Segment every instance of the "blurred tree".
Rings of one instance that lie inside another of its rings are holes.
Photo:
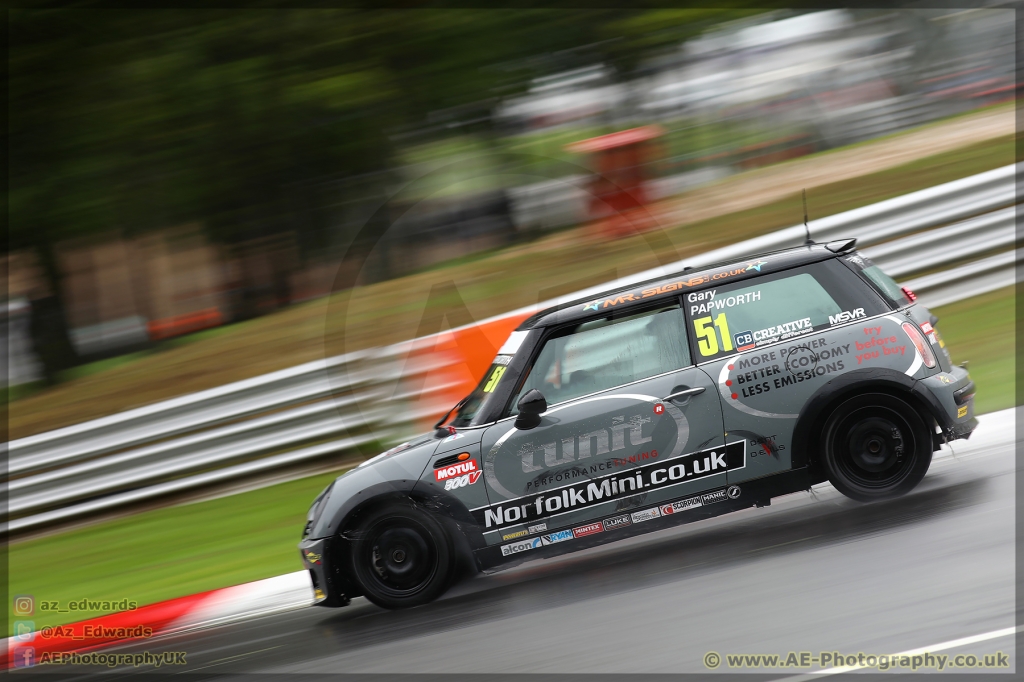
[[[60,277],[53,246],[63,239],[116,231],[126,236],[197,221],[214,240],[230,244],[292,230],[305,251],[317,251],[352,236],[338,234],[339,178],[364,178],[349,191],[365,195],[367,182],[385,182],[396,157],[388,132],[422,126],[430,111],[467,111],[484,135],[493,134],[488,114],[496,93],[513,94],[547,71],[607,61],[625,73],[647,54],[678,42],[713,21],[735,15],[740,10],[465,10],[275,10],[110,10],[66,9],[9,11],[9,249],[34,248],[60,308]]]
[[[732,3],[730,7],[649,9],[629,13],[623,16],[610,19],[601,28],[601,34],[606,38],[618,38],[608,44],[608,61],[616,65],[620,71],[628,73],[637,68],[642,59],[651,55],[678,48],[683,42],[698,35],[715,24],[742,18],[770,10],[772,3],[760,2],[754,7],[744,7],[744,3]]]

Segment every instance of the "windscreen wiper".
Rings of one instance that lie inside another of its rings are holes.
[[[455,433],[456,429],[450,426],[444,429],[442,425],[447,421],[451,414],[462,407],[469,400],[470,396],[468,394],[454,406],[434,425],[435,431],[435,437],[445,437]]]

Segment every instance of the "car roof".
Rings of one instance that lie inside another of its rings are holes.
[[[673,274],[609,289],[600,294],[574,300],[551,307],[539,312],[522,322],[517,329],[523,331],[590,317],[602,317],[612,310],[632,309],[637,304],[672,298],[682,292],[696,291],[820,261],[856,252],[853,248],[832,251],[823,244],[807,244],[802,246],[757,254],[741,260],[735,259],[711,264],[697,269],[685,268]]]

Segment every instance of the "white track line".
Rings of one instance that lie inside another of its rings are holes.
[[[898,657],[918,655],[946,650],[1012,635],[1024,628],[1024,626],[1014,626],[932,645],[893,654],[889,654],[890,659]],[[872,667],[864,665],[855,665],[826,669],[780,679],[773,682],[795,682],[803,680],[810,680],[823,676],[834,675]]]

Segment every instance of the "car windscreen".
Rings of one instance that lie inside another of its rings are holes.
[[[476,387],[464,400],[451,424],[455,427],[463,427],[471,425],[475,417],[487,401],[493,396],[505,377],[508,366],[512,362],[513,355],[498,355]]]
[[[450,425],[458,428],[482,424],[494,419],[501,410],[519,376],[519,370],[524,365],[532,347],[529,338],[541,334],[539,330],[517,330],[512,332],[499,349],[489,368],[485,371],[475,389],[459,403],[456,409],[456,414]]]

